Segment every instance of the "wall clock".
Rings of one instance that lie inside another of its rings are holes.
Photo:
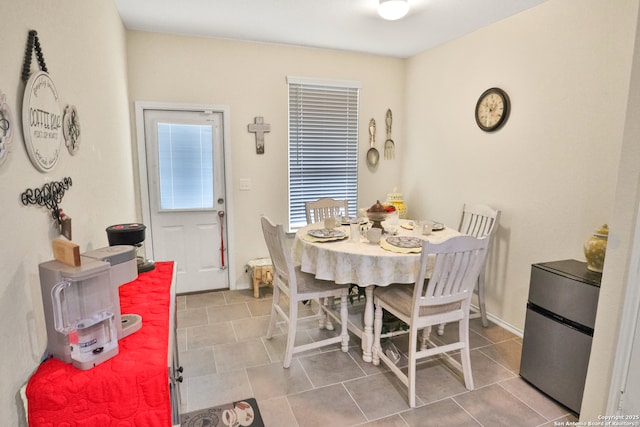
[[[24,141],[30,158],[34,166],[41,172],[50,172],[58,162],[62,136],[62,115],[57,90],[50,76],[46,72],[40,71],[31,75],[26,83],[22,110]]]
[[[504,125],[508,118],[510,110],[510,101],[508,96],[504,90],[495,87],[489,89],[482,93],[477,102],[475,110],[475,119],[477,124],[483,131],[490,132],[496,131]]]

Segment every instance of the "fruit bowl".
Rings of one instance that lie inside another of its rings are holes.
[[[390,212],[388,211],[373,211],[367,210],[367,216],[372,223],[372,228],[379,228],[385,231],[384,227],[382,226],[382,222],[386,220],[388,216],[392,214],[394,211]]]
[[[367,216],[369,220],[375,223],[375,222],[379,222],[383,221],[388,217],[390,213],[385,211],[383,212],[373,212],[369,210],[367,210]]]
[[[396,211],[395,207],[391,205],[386,206],[377,201],[373,206],[366,211],[367,216],[372,223],[372,228],[381,228],[384,232],[384,228],[381,223],[383,221],[392,213]]]

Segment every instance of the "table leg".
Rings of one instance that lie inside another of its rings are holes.
[[[366,296],[364,318],[364,329],[362,337],[362,350],[363,354],[362,357],[365,362],[372,362],[373,333],[374,313],[374,303],[373,298],[374,285],[364,287]]]

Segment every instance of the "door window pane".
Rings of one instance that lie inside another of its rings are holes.
[[[213,150],[212,126],[163,123],[158,123],[158,140],[160,192],[160,209],[165,210],[194,209],[212,209],[214,197],[213,182]]]

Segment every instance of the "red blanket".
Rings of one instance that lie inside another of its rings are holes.
[[[50,359],[42,363],[29,381],[26,389],[29,423],[30,427],[171,427],[171,410],[168,380],[168,345],[170,290],[173,262],[158,262],[154,270],[139,275],[138,279],[119,287],[122,312],[142,315],[143,324],[140,330],[119,341],[119,354],[103,363],[88,370],[80,370],[56,359]]]

